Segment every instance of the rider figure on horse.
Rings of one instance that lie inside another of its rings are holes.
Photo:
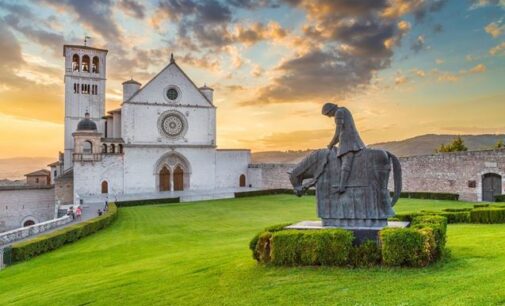
[[[352,115],[348,109],[344,107],[338,107],[338,105],[331,103],[325,103],[322,109],[322,114],[331,117],[335,117],[336,129],[334,136],[328,146],[328,150],[333,150],[334,146],[338,143],[337,155],[341,162],[340,183],[331,187],[335,187],[340,194],[346,191],[347,184],[352,168],[353,159],[355,154],[366,147],[360,137],[355,125]]]

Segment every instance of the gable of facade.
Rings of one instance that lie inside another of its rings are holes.
[[[215,108],[208,97],[203,94],[175,62],[172,62],[144,86],[123,103],[121,113],[121,135],[126,145],[162,145],[185,146],[214,147],[216,142],[216,131]]]

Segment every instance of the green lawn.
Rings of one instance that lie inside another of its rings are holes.
[[[114,305],[174,305],[187,304],[210,305],[270,305],[274,304],[293,305],[356,305],[484,305],[505,303],[505,225],[449,225],[448,246],[452,252],[451,259],[423,269],[357,269],[312,267],[304,268],[278,268],[258,266],[251,258],[248,243],[254,234],[266,226],[284,222],[312,219],[316,219],[314,197],[297,198],[293,196],[281,195],[194,203],[124,208],[120,209],[118,220],[109,228],[80,241],[34,259],[0,271],[0,305],[13,304],[38,305],[86,305],[91,304]],[[401,212],[450,207],[472,207],[470,203],[443,201],[401,200],[395,210]]]

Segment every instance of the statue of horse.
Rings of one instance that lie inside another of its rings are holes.
[[[341,167],[336,148],[331,149],[325,149],[315,150],[301,161],[289,174],[290,181],[297,196],[301,196],[310,187],[315,186],[316,190],[318,216],[322,219],[323,226],[344,227],[383,227],[387,225],[387,218],[394,216],[393,207],[399,198],[402,186],[401,166],[397,157],[389,152],[383,150],[366,148],[356,153],[353,161],[351,173],[344,193],[339,193],[336,185],[339,181]],[[391,163],[393,168],[394,193],[392,199],[388,187],[389,175],[391,171]],[[306,178],[311,180],[305,182]]]

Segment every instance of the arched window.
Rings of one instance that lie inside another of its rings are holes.
[[[103,194],[107,194],[108,192],[108,182],[106,181],[102,181],[101,186],[101,193]]]
[[[244,174],[242,174],[241,176],[240,174],[239,181],[239,186],[241,187],[245,187],[246,185],[246,178]]]
[[[73,88],[74,86],[74,93],[77,94],[79,93],[79,89],[80,85],[79,83],[74,83]]]
[[[108,145],[104,144],[102,146],[102,153],[107,153],[107,146]]]
[[[94,56],[92,62],[92,72],[95,73],[99,73],[99,58],[96,56]]]
[[[83,144],[83,154],[91,154],[92,152],[92,145],[91,141],[85,141]]]
[[[119,153],[122,154],[123,154],[123,146],[124,145],[120,144],[118,146]]]
[[[34,220],[28,220],[23,223],[23,227],[27,227],[35,224]]]
[[[115,153],[115,145],[113,144],[111,144],[110,149],[110,153]]]
[[[72,71],[79,71],[80,69],[80,62],[79,55],[75,54],[74,54],[72,60]]]
[[[88,55],[84,55],[82,58],[82,71],[85,72],[89,72],[90,70],[90,59]]]

